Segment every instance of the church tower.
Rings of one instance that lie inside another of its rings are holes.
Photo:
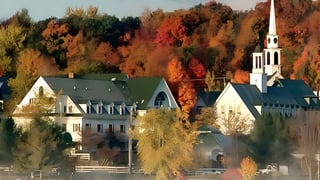
[[[272,85],[274,80],[278,78],[282,78],[281,73],[281,50],[278,46],[278,36],[276,32],[276,20],[275,15],[274,0],[271,0],[269,23],[269,31],[267,35],[267,48],[265,48],[263,52],[265,61],[264,63],[265,71],[269,78],[268,81],[268,85],[270,86]]]
[[[275,15],[274,0],[271,0],[270,12],[269,23],[269,31],[267,35],[267,47],[261,53],[261,49],[257,50],[251,55],[253,56],[252,71],[250,74],[250,85],[256,85],[262,93],[267,93],[267,86],[272,86],[277,78],[282,78],[281,73],[281,60],[280,62],[281,53],[280,55],[281,50],[278,46],[278,36],[276,32],[276,24]]]

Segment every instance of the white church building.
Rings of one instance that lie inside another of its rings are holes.
[[[215,102],[216,113],[218,118],[217,120],[222,132],[228,134],[228,121],[235,117],[248,127],[244,133],[248,134],[253,127],[253,122],[264,113],[269,112],[275,112],[285,117],[294,117],[298,110],[305,110],[316,109],[320,107],[319,98],[315,95],[310,87],[302,80],[297,80],[283,79],[281,72],[281,48],[278,47],[279,39],[276,30],[276,20],[275,15],[274,0],[271,0],[269,23],[269,31],[267,35],[267,47],[261,52],[253,52],[252,57],[252,71],[250,74],[250,84],[227,83],[227,85]]]

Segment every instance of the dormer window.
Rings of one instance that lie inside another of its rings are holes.
[[[102,114],[103,110],[103,105],[101,101],[98,105],[97,103],[97,114]]]
[[[119,111],[120,115],[125,115],[125,108],[126,106],[124,102],[122,105],[120,105]]]
[[[91,103],[89,103],[91,102],[87,103],[86,111],[88,115],[89,114],[91,113]]]
[[[108,114],[114,114],[114,103],[111,103],[108,107]]]
[[[137,104],[135,103],[134,102],[131,108],[131,111],[136,112],[137,110]]]

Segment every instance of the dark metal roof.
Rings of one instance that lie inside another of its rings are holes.
[[[106,76],[99,76],[98,80],[94,79],[96,76],[86,76],[87,79],[68,78],[54,77],[44,77],[45,82],[46,81],[56,94],[68,95],[75,103],[79,103],[84,104],[90,102],[94,104],[101,102],[104,104],[114,103],[115,104],[120,104],[125,103],[127,104],[138,103],[138,108],[143,109],[147,108],[147,104],[150,100],[154,92],[163,78],[159,77],[144,77],[132,78],[126,79],[126,76],[120,75],[116,76],[112,75]],[[110,78],[115,77],[117,78]]]
[[[118,88],[112,81],[98,80],[73,79],[67,78],[44,77],[45,80],[53,90],[57,94],[61,93],[63,95],[67,95],[72,98],[74,102],[79,103],[85,103],[89,101],[89,100],[93,101],[114,102],[126,102],[127,100]]]
[[[318,98],[313,92],[307,85],[304,81],[300,80],[279,79],[277,85],[278,86],[272,86],[267,88],[267,93],[261,93],[255,85],[230,83],[237,92],[243,101],[254,116],[257,117],[259,114],[254,105],[267,105],[271,104],[282,105],[286,105],[304,107],[311,107],[313,106],[320,107],[320,102],[316,99]],[[312,98],[316,101],[310,101],[314,103],[307,103],[306,98]]]
[[[221,93],[219,90],[219,92],[217,91],[205,92],[207,91],[197,91],[198,102],[197,105],[199,107],[204,107],[213,106],[214,103]]]

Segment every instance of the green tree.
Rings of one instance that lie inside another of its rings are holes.
[[[191,167],[193,154],[193,135],[188,134],[181,121],[179,121],[177,112],[165,109],[151,109],[143,116],[137,116],[137,125],[133,132],[138,141],[137,146],[139,159],[143,170],[146,174],[156,173],[156,179],[171,179],[181,175],[181,171]]]
[[[261,118],[256,119],[254,123],[254,127],[250,133],[248,146],[249,152],[254,159],[259,163],[263,163],[269,162],[278,163],[279,159],[284,160],[287,158],[290,153],[290,144],[288,139],[289,135],[288,124],[284,118],[277,114],[266,113],[261,116]]]
[[[15,61],[17,57],[19,51],[24,47],[23,44],[24,41],[26,36],[23,32],[23,31],[22,27],[12,24],[10,24],[6,27],[0,27],[0,65],[6,74],[11,75],[9,74],[14,74],[15,70]]]
[[[0,162],[5,163],[11,163],[13,159],[13,149],[15,148],[17,139],[19,135],[20,131],[20,130],[16,128],[14,121],[12,118],[10,118],[6,119],[0,120]]]
[[[48,170],[55,166],[62,166],[66,159],[63,149],[67,147],[61,144],[65,142],[62,137],[63,137],[63,132],[61,127],[57,125],[50,121],[45,121],[41,119],[34,119],[31,123],[29,127],[20,137],[17,142],[17,146],[14,150],[14,166],[18,171],[23,172],[27,170],[32,169]]]

